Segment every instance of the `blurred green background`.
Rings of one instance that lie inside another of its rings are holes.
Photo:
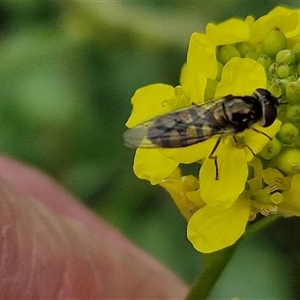
[[[165,191],[135,177],[132,170],[134,150],[123,147],[122,135],[125,129],[125,123],[131,112],[130,98],[138,87],[157,82],[177,85],[181,67],[185,60],[189,37],[193,31],[204,31],[206,22],[218,22],[234,16],[243,18],[250,14],[260,17],[281,2],[274,1],[133,1],[81,2],[63,1],[0,2],[0,81],[1,99],[0,122],[0,151],[35,166],[52,176],[68,190],[79,198],[97,214],[116,226],[133,241],[161,261],[189,283],[195,279],[201,267],[201,258],[186,239],[186,224]],[[223,275],[212,296],[214,299],[238,297],[245,299],[290,299],[299,296],[300,252],[299,230],[300,224],[297,219],[283,220],[259,235],[243,242],[237,254]],[[285,5],[296,6],[296,1],[285,1]]]

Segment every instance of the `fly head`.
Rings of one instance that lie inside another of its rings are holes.
[[[279,99],[275,97],[268,91],[265,89],[259,88],[257,89],[256,89],[253,95],[254,97],[258,99],[261,105],[262,110],[262,114],[261,118],[259,122],[261,126],[266,127],[268,127],[273,124],[277,116],[277,111],[279,104]]]

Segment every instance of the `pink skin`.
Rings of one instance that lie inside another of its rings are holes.
[[[186,294],[188,288],[186,284],[154,259],[134,245],[115,229],[91,213],[49,177],[30,167],[21,164],[9,158],[0,157],[0,224],[1,228],[0,259],[0,298],[18,299],[22,298],[33,299],[182,299]]]

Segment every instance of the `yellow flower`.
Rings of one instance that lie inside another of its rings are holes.
[[[187,236],[197,250],[203,252],[213,252],[233,244],[244,232],[249,220],[253,220],[258,212],[267,215],[278,211],[286,216],[300,215],[300,201],[296,198],[300,191],[300,167],[299,132],[297,114],[300,109],[300,38],[300,10],[295,10],[279,7],[255,21],[251,16],[243,20],[233,18],[217,25],[208,23],[205,33],[193,33],[190,39],[186,63],[183,67],[180,79],[180,86],[174,87],[158,83],[138,89],[132,99],[133,111],[126,125],[130,128],[150,119],[195,103],[200,104],[209,99],[220,98],[230,94],[241,96],[250,95],[258,88],[268,89],[277,97],[282,97],[284,101],[293,104],[279,111],[280,120],[294,124],[281,127],[281,122],[277,118],[272,125],[265,128],[256,124],[254,128],[238,134],[234,139],[230,136],[223,137],[213,153],[217,160],[210,157],[219,137],[213,137],[191,146],[180,148],[138,148],[134,160],[134,172],[140,178],[149,180],[153,184],[159,184],[169,192],[181,212],[188,221]],[[180,172],[180,165],[196,163],[199,167],[199,178],[190,175],[182,176]],[[264,158],[262,162],[253,157],[254,152]],[[270,142],[268,137],[273,138],[280,131],[276,139]],[[216,171],[219,175],[216,181]]]
[[[300,201],[299,197],[300,193],[300,174],[291,177],[291,186],[289,190],[283,192],[282,194],[283,198],[282,202],[278,205],[278,209],[283,215],[287,217],[294,216],[300,216]]]
[[[264,169],[260,160],[256,159],[251,163],[255,174],[252,179],[248,181],[250,195],[252,208],[252,211],[257,213],[260,212],[266,215],[280,212],[284,217],[296,216],[300,216],[300,174],[286,176],[281,172],[274,168],[270,168]]]
[[[169,177],[161,181],[160,184],[163,187],[170,193],[175,203],[180,211],[188,221],[195,211],[205,206],[204,202],[201,198],[198,191],[199,187],[199,182],[197,178],[191,175],[185,176],[181,176],[180,170],[177,168]]]

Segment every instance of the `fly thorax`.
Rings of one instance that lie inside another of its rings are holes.
[[[233,98],[223,103],[224,112],[227,117],[229,123],[236,128],[236,131],[242,131],[250,127],[260,119],[262,114],[261,109],[257,101],[251,97],[246,96],[239,98]]]
[[[213,111],[213,117],[217,124],[222,127],[222,126],[226,126],[229,122],[227,115],[225,113],[224,109],[222,105],[218,105]]]

